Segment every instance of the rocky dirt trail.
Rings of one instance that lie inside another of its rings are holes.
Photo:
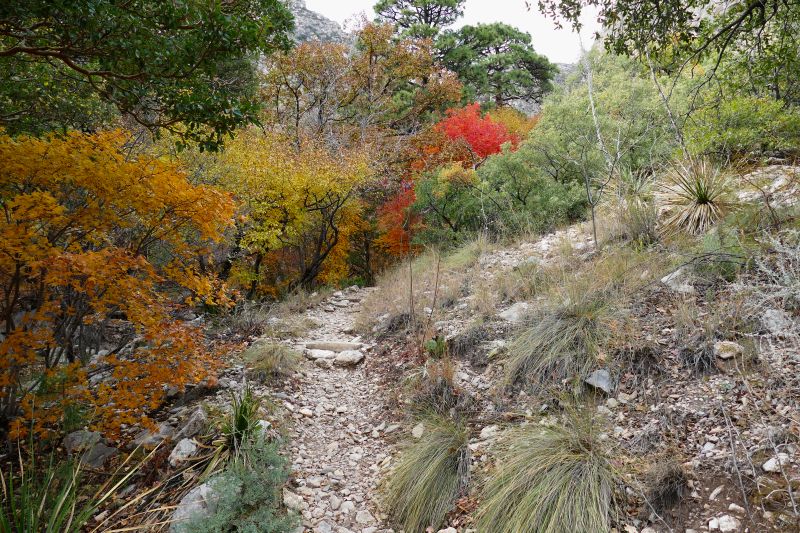
[[[322,304],[306,311],[306,315],[320,325],[305,337],[294,341],[307,357],[301,364],[302,376],[297,394],[278,396],[296,421],[290,435],[293,468],[296,486],[284,494],[286,503],[303,513],[303,525],[298,531],[353,533],[391,532],[381,526],[385,518],[378,512],[376,502],[377,484],[392,461],[385,438],[401,428],[382,419],[383,387],[379,375],[369,373],[366,361],[374,351],[374,345],[364,343],[352,334],[354,320],[360,309],[360,302],[370,291],[354,287],[334,294]]]

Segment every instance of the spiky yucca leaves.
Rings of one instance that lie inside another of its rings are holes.
[[[610,529],[610,520],[613,509],[612,493],[620,475],[612,464],[609,451],[598,438],[599,431],[585,415],[571,413],[563,425],[544,427],[536,425],[525,426],[515,430],[499,448],[494,472],[490,473],[484,488],[484,497],[478,510],[476,527],[479,533],[607,533]]]
[[[656,196],[668,214],[663,226],[665,233],[674,233],[683,229],[693,234],[699,234],[704,232],[727,214],[734,206],[732,181],[729,174],[725,173],[706,159],[690,159],[676,162],[663,176],[664,180]]]
[[[256,436],[260,428],[258,415],[262,400],[255,395],[249,384],[245,383],[240,394],[232,393],[232,399],[231,410],[226,416],[222,424],[221,430],[224,437],[225,443],[235,460],[241,457],[246,459],[241,453],[242,446]]]
[[[412,444],[402,452],[400,462],[388,480],[384,503],[399,528],[409,533],[423,533],[431,526],[435,532],[442,524],[446,515],[468,483],[470,460],[468,429],[465,424],[440,415],[431,415],[422,420],[424,430],[420,440]]]
[[[521,332],[511,345],[506,360],[506,378],[509,383],[520,380],[530,380],[543,384],[572,378],[577,386],[582,378],[587,376],[596,365],[596,356],[600,341],[604,335],[605,320],[611,314],[605,296],[599,291],[581,291],[579,287],[571,286],[564,290],[556,304],[539,312],[533,319],[529,327]]]

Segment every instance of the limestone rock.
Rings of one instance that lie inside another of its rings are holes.
[[[412,430],[412,436],[417,439],[421,438],[424,432],[424,424],[422,423],[417,423]]]
[[[145,430],[139,433],[132,442],[127,445],[127,450],[133,450],[140,446],[146,448],[152,448],[160,444],[164,440],[172,437],[174,430],[172,426],[166,423],[163,423],[153,430]]]
[[[307,346],[308,350],[307,349],[306,355],[309,359],[313,360],[322,359],[333,359],[335,356],[335,352],[331,350],[324,349],[312,348]]]
[[[585,383],[597,389],[601,390],[610,396],[615,392],[616,388],[610,373],[604,369],[599,369],[591,373],[587,379],[586,377]]]
[[[730,515],[724,515],[718,519],[718,528],[721,533],[732,533],[740,531],[741,527],[740,521],[734,517]]]
[[[335,352],[340,352],[348,350],[357,350],[361,348],[361,343],[332,341],[317,341],[315,342],[306,343],[306,347],[310,350],[323,350]]]
[[[363,360],[365,356],[362,352],[354,350],[346,350],[340,352],[335,358],[334,363],[338,366],[352,366],[357,364]]]
[[[169,463],[173,468],[177,468],[181,462],[191,457],[197,450],[197,444],[192,440],[188,438],[185,438],[180,440],[171,453],[169,457]]]
[[[774,457],[765,462],[762,467],[766,472],[781,472],[781,466],[785,466],[789,464],[789,458],[788,454],[781,453],[776,457]]]
[[[191,491],[181,500],[179,505],[172,514],[169,533],[179,533],[182,529],[179,525],[181,521],[196,517],[211,516],[216,514],[220,497],[214,494],[212,487],[209,483],[204,483]]]
[[[732,358],[740,356],[743,354],[743,347],[737,343],[729,341],[719,341],[714,344],[714,350],[717,357],[724,360],[732,359]]]
[[[67,435],[63,441],[63,445],[69,455],[77,448],[84,449],[89,449],[100,441],[101,437],[100,433],[96,432],[82,431],[76,431]]]
[[[119,451],[117,448],[109,447],[101,443],[97,443],[81,457],[80,462],[95,469],[101,469],[103,466],[106,459],[116,455]]]
[[[662,277],[660,281],[669,288],[676,292],[686,294],[691,294],[695,292],[695,290],[691,282],[691,277],[689,273],[682,268],[679,269],[666,276]]]
[[[356,513],[356,519],[355,517],[356,522],[360,524],[365,525],[371,524],[375,522],[375,520],[371,513],[367,510],[361,510]]]
[[[174,437],[175,440],[180,440],[192,437],[198,434],[202,430],[206,423],[207,419],[204,408],[202,406],[198,406],[192,413],[186,416],[178,427]]]
[[[521,322],[524,315],[528,308],[528,304],[524,302],[520,302],[513,305],[508,309],[498,314],[500,318],[510,323],[515,324]]]
[[[792,326],[792,321],[789,319],[784,311],[775,309],[769,309],[762,314],[761,321],[764,328],[774,335],[781,335],[786,333]]]
[[[495,437],[499,433],[500,429],[498,425],[494,425],[483,428],[480,433],[480,439],[485,440]]]
[[[302,510],[303,504],[302,498],[298,495],[284,488],[283,491],[283,497],[284,503],[287,508],[299,511]]]

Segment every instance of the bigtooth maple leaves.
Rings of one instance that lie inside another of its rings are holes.
[[[126,149],[127,135],[117,131],[90,135],[76,133],[39,139],[0,137],[0,204],[4,213],[0,223],[0,317],[3,329],[0,347],[0,417],[12,421],[12,437],[24,434],[29,426],[24,415],[33,416],[35,432],[44,433],[60,416],[60,407],[74,400],[95,404],[97,421],[112,433],[122,424],[141,420],[163,400],[165,383],[181,385],[204,376],[211,366],[196,333],[168,319],[158,285],[166,281],[186,289],[193,299],[214,303],[219,296],[213,280],[197,273],[191,266],[197,252],[189,242],[219,242],[223,229],[231,223],[234,205],[231,196],[212,187],[189,185],[181,168],[154,158],[132,158]],[[108,367],[112,380],[93,390],[75,385],[85,384],[89,368],[81,367],[99,347],[99,339],[118,316],[129,320],[145,347],[111,355],[97,362]],[[61,382],[60,394],[48,396],[54,382]]]

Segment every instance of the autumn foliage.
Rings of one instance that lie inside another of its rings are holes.
[[[474,164],[483,160],[490,155],[500,153],[504,144],[511,143],[514,147],[520,143],[520,136],[511,134],[503,122],[497,122],[489,116],[481,116],[480,106],[477,102],[462,108],[452,108],[447,111],[447,117],[435,126],[434,130],[443,132],[449,140],[463,143],[470,152]]]
[[[39,139],[0,137],[0,203],[3,209],[0,232],[0,284],[4,293],[0,306],[3,334],[0,350],[0,417],[13,421],[12,436],[24,434],[33,415],[37,433],[44,433],[60,418],[62,405],[75,401],[91,402],[96,409],[96,420],[113,433],[123,423],[146,421],[146,413],[163,401],[165,383],[180,385],[202,378],[212,367],[196,332],[169,319],[160,287],[167,282],[184,291],[188,303],[218,303],[219,291],[213,279],[199,274],[192,266],[198,243],[211,244],[219,240],[232,218],[234,205],[231,196],[211,187],[190,185],[181,167],[152,158],[131,156],[128,135],[118,131],[89,135],[76,133]],[[73,385],[85,384],[90,367],[83,366],[97,349],[105,332],[121,317],[131,323],[138,347],[131,343],[94,363],[110,372],[110,378],[93,390]]]

